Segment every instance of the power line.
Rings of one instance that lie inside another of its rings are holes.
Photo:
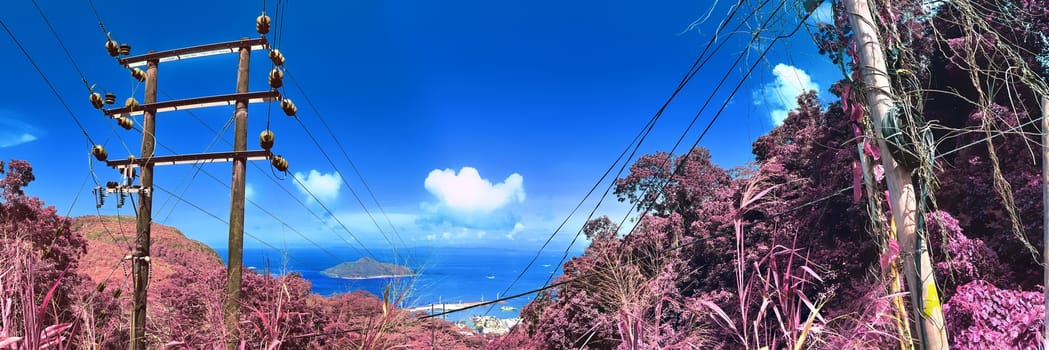
[[[66,212],[65,217],[69,218],[79,198],[87,184],[94,176],[94,172],[90,165],[90,155],[89,157],[89,171],[82,182],[81,187],[76,192],[73,200]],[[116,243],[121,241],[128,242],[127,236],[123,232],[123,230],[120,231],[122,240],[117,239],[105,224],[101,211],[96,208],[99,221],[103,225],[103,230],[115,244]],[[130,252],[130,245],[128,245],[129,250]]]
[[[83,72],[78,65],[68,49],[47,17],[42,9],[35,0],[30,0],[43,20],[50,30],[51,33],[58,43],[80,77],[86,88],[90,91],[91,87]]]
[[[24,47],[1,19],[0,24],[44,80],[54,95],[67,111],[85,136],[90,145],[95,143],[90,137],[85,129],[71,109],[61,97],[53,85]],[[90,90],[89,84],[85,76],[68,49],[43,11],[36,1],[32,0],[34,6],[54,37],[61,47],[72,65],[77,72],[85,86]],[[88,179],[94,177],[94,171],[89,161],[89,173],[78,190],[67,212],[68,217],[79,198],[80,194],[86,184]],[[99,220],[108,236],[115,242],[119,241],[113,236],[113,232],[106,226],[100,211],[96,209]],[[121,237],[127,242],[127,236],[121,227]],[[99,183],[95,181],[96,185]],[[130,251],[130,245],[128,247]]]
[[[367,255],[377,260],[379,259],[372,253],[366,247],[335,215],[332,211],[325,206],[317,196],[310,191],[296,178],[295,181],[298,182],[300,187],[315,201],[334,219],[339,223],[340,227],[364,249],[364,254],[362,254],[360,249],[357,249],[354,245],[333,229],[332,232],[352,248],[362,255]],[[202,172],[220,184],[228,187],[228,185],[217,177],[205,170],[203,168],[199,163],[195,163],[191,166],[195,167],[197,172]],[[197,206],[186,200],[181,196],[170,191],[166,190],[163,191],[173,195],[172,197],[188,204],[192,205],[199,210],[203,210],[201,207]],[[297,230],[293,229],[293,231],[297,233],[307,241],[324,250],[321,246],[311,239],[310,239]],[[156,145],[170,152],[174,152],[175,151],[171,148],[155,139]],[[324,221],[304,204],[296,198],[295,198],[299,203],[321,221]],[[210,212],[205,212],[210,216],[218,218],[218,216]],[[279,252],[280,250],[264,242],[263,243]],[[293,197],[288,190],[284,188],[278,183],[278,185]],[[143,132],[137,125],[134,129],[138,131]],[[250,202],[260,208],[262,207],[252,201]],[[221,219],[219,220],[227,224],[229,223]],[[290,226],[285,223],[285,226],[291,227]],[[277,182],[271,178],[273,181]]]
[[[172,196],[203,213],[225,224],[229,224],[228,220],[224,219],[213,213],[194,203],[189,201],[175,193],[155,184],[153,187]],[[282,250],[274,245],[249,232],[245,230],[244,234],[269,248],[270,248],[277,252],[281,252]],[[308,266],[305,263],[288,255],[288,258],[306,266]]]
[[[672,156],[713,99],[716,93],[720,90],[731,74],[733,69],[739,65],[744,56],[739,55],[721,79],[693,117],[689,124],[671,149],[662,166],[667,166]],[[760,61],[771,48],[775,40],[764,49],[759,57],[746,73],[739,81],[736,87],[732,90],[722,106],[712,118],[690,148],[678,159],[687,159],[699,143],[704,137],[719,117],[727,105],[732,99]],[[760,37],[760,33],[767,29],[768,25],[778,12],[782,9],[786,2],[781,2],[766,19],[758,30],[753,33],[747,47],[751,46]],[[630,213],[638,207],[639,202],[635,202],[619,224],[620,228],[630,216]],[[657,187],[657,197],[662,196],[666,186],[672,179],[668,178],[662,185]],[[670,174],[677,174],[685,164],[683,160]],[[651,188],[645,190],[641,197],[645,198]],[[567,256],[567,249],[560,263],[563,264]],[[627,235],[632,234],[635,227]],[[804,19],[798,24],[804,23]]]
[[[726,25],[735,15],[743,0],[739,0],[732,9],[724,21],[720,23],[716,32],[703,48],[693,64],[682,78],[677,87],[644,127],[626,147],[582,199],[547,239],[526,266],[502,293],[506,294],[515,285],[534,264],[555,236],[566,226],[568,221],[582,206],[585,202],[605,180],[611,172],[623,159],[627,152],[631,152],[627,159],[633,159],[642,144],[670,104],[691,80],[721,48],[728,41],[723,41],[708,54],[706,54]],[[614,183],[614,181],[604,193],[588,216],[587,221],[595,214],[597,209],[606,197]],[[759,7],[754,9],[733,31],[737,30],[747,18],[753,16],[756,10],[769,1],[765,0]],[[620,177],[628,163],[624,162],[617,173],[616,177]],[[566,255],[581,232],[581,228],[573,240],[566,249]],[[633,152],[629,151],[633,146]]]
[[[739,80],[737,84],[724,100],[723,104],[707,124],[690,148],[678,159],[687,159],[705,136],[746,80],[769,51],[780,38],[793,36],[805,21],[803,18],[788,36],[778,36],[763,49],[761,53],[744,75]],[[735,67],[739,65],[744,56],[739,55],[708,97],[694,116],[689,124],[674,145],[663,164],[665,167],[670,161],[671,157],[702,114],[713,100],[716,92],[721,89]],[[760,38],[760,33],[767,29],[769,24],[787,2],[781,2],[752,35],[748,47]],[[633,210],[637,208],[639,203],[636,202],[620,222],[620,227],[624,224]],[[672,180],[668,178],[661,186],[657,187],[659,192],[665,191],[665,186]],[[683,160],[671,174],[676,174],[685,165]],[[646,197],[651,188],[645,190],[641,197]],[[663,194],[658,193],[657,197]]]
[[[312,239],[254,201],[249,199],[248,202],[268,215],[283,226],[288,228],[299,236],[336,260],[341,259],[332,253]],[[196,119],[199,123],[212,132],[216,134],[212,141],[204,150],[212,149],[219,141],[229,144],[229,141],[223,138],[222,135],[232,124],[232,117],[226,122],[222,130],[216,130],[209,125],[200,117],[195,113],[190,110],[185,111]],[[214,175],[204,170],[201,162],[197,162],[191,165],[195,168],[192,174],[192,177],[184,176],[176,186],[176,190],[189,177],[189,181],[182,191],[181,195],[183,196],[194,179],[202,172],[209,177],[218,183],[226,187],[230,186]],[[289,191],[278,181],[268,174],[267,177],[299,203],[304,208],[312,214],[319,220],[321,220],[319,216]],[[175,201],[164,220],[165,221],[173,214],[178,201]],[[173,197],[169,197],[162,205],[159,211],[163,211],[163,209]],[[174,151],[171,148],[158,142],[161,147],[170,151]],[[252,163],[260,172],[265,173],[257,163]],[[356,247],[350,245],[350,247],[356,250],[358,254],[363,255]],[[328,226],[337,236],[338,233]]]
[[[747,79],[761,61],[771,49],[775,43],[781,39],[793,36],[802,26],[805,22],[813,13],[809,11],[798,23],[790,33],[785,35],[782,34],[774,38],[764,49],[730,93],[721,106],[706,126],[686,153],[679,157],[679,159],[687,159],[709,131]],[[766,28],[770,20],[775,17],[775,13],[781,9],[786,2],[781,2],[779,6],[773,11],[762,25],[762,28],[753,35],[751,42]],[[658,187],[657,191],[660,197],[665,190],[667,183],[672,180],[668,178],[664,184]],[[683,168],[686,164],[683,160],[677,166],[671,174],[675,174]],[[707,105],[713,98],[712,93],[698,113],[697,116],[705,109]],[[727,73],[714,91],[718,90],[728,76]],[[638,227],[636,224],[627,234],[627,236],[631,235]],[[625,222],[630,213],[629,211],[619,225],[621,226]],[[567,249],[565,254],[559,264],[563,264],[567,254]],[[636,201],[632,207],[631,211],[640,204]],[[678,144],[683,139],[684,133],[678,141]],[[739,63],[739,59],[737,59],[733,66]],[[667,163],[670,159],[668,154]],[[648,196],[643,194],[642,198]],[[645,190],[646,194],[650,189]],[[676,150],[677,144],[674,145]],[[548,278],[547,283],[551,280]]]
[[[524,296],[537,293],[570,283],[602,273],[609,271],[615,266],[610,266],[604,269],[597,270],[571,278],[565,279],[556,283],[545,285],[539,288],[509,296],[500,298],[479,304],[457,309],[420,317],[420,319],[424,319],[443,316],[449,314],[498,303]],[[654,254],[645,256],[639,258],[643,260],[652,259],[659,257],[668,252],[681,249],[713,239],[720,238],[713,235],[704,239],[697,239],[693,241],[665,248]],[[766,220],[780,216],[793,211],[825,201],[851,188],[852,187],[837,191],[829,195],[810,201],[775,214],[771,214],[766,217]]]
[[[708,132],[746,80],[764,57],[769,52],[773,45],[781,39],[793,36],[813,13],[809,12],[794,28],[789,34],[777,36],[769,43],[733,89],[720,108],[708,123],[690,149],[679,158],[687,159],[695,148]],[[730,68],[726,73],[692,120],[692,121],[675,144],[668,157],[664,162],[664,166],[670,161],[670,157],[683,140],[696,121],[712,100],[716,91],[720,89],[730,74],[733,68]],[[767,28],[769,23],[782,8],[785,2],[781,2],[766,19],[759,30],[752,35],[751,44],[759,37],[759,34]],[[571,248],[578,239],[582,228],[574,237],[571,243],[566,248],[558,265],[563,265],[568,255]],[[637,208],[639,203],[635,202],[619,224],[620,228],[630,216],[630,213]],[[614,185],[615,184],[611,184],[597,204],[599,207],[602,199],[603,200]],[[682,161],[671,174],[676,174],[685,164]],[[732,67],[738,66],[743,56],[738,56]],[[657,192],[662,192],[665,188],[666,183],[658,188]],[[636,224],[626,235],[632,234],[637,228]],[[596,212],[596,207],[588,217],[587,222]],[[553,276],[549,276],[545,284],[549,284]],[[650,189],[646,189],[642,197],[646,197],[647,193]],[[756,11],[766,3],[763,3],[754,9]],[[492,308],[490,307],[486,313],[490,312]],[[524,275],[522,273],[517,279]],[[667,183],[671,180],[667,178]]]
[[[562,281],[525,292],[505,297],[500,298],[487,302],[462,308],[420,317],[422,319],[437,317],[453,313],[514,299],[523,296],[533,294],[575,281],[588,276],[607,271],[608,269],[601,271],[595,271]],[[934,159],[938,159],[1000,136],[1005,135],[1011,132],[1041,121],[1042,117],[1037,117],[1027,122],[1020,124],[1001,132],[979,139],[937,155]],[[823,196],[795,206],[779,212],[767,215],[766,219],[775,218],[826,201],[854,188],[854,186],[850,185]],[[664,249],[657,253],[650,256],[642,257],[639,259],[651,259],[670,251],[679,249],[716,238],[714,235],[705,239],[700,239]]]
[[[513,295],[462,308],[424,316],[418,319],[424,319],[438,317],[453,313],[490,305],[537,293],[567,284],[605,272],[609,271],[615,266],[610,266],[603,269],[593,271],[574,277],[566,279],[531,290]],[[824,196],[777,213],[768,215],[765,220],[780,216],[830,199],[852,188],[851,186]],[[638,258],[644,260],[653,259],[669,252],[681,249],[713,239],[721,238],[719,236],[712,235],[704,239],[697,239],[687,243],[680,244],[663,249],[653,254]]]
[[[299,236],[334,259],[339,260],[340,258],[301,232],[297,229],[280,218],[280,217],[266,209],[264,207],[253,200],[247,199],[248,202],[260,210],[285,227],[291,230]],[[204,171],[203,173],[224,186],[229,186],[209,172]],[[198,171],[200,171],[201,167],[198,167]],[[356,248],[352,246],[350,247],[356,249]]]
[[[108,40],[110,40],[110,36],[108,32],[106,30],[102,19],[95,5],[92,0],[87,0],[89,5],[91,8],[98,22],[98,24],[103,33],[107,39]]]
[[[369,218],[379,231],[388,244],[396,250],[396,245],[391,241],[389,237],[378,222],[367,208],[364,203],[356,192],[344,179],[341,183],[347,188],[358,203],[362,207]],[[343,179],[342,173],[334,163],[328,154],[320,144],[311,131],[303,123],[300,118],[294,118],[306,133],[323,156],[333,168],[336,173]],[[297,182],[299,181],[297,177],[293,176]],[[305,185],[299,184],[306,189]]]
[[[401,245],[406,245],[395,226],[360,172],[331,128],[326,122],[315,105],[302,88],[290,73],[288,73],[289,80],[295,85],[324,127],[335,142],[337,147],[350,165],[357,177],[361,182],[373,201],[379,209],[392,230],[394,237],[399,241]],[[296,115],[295,119],[303,129],[323,156],[333,168],[344,180],[342,184],[346,187],[387,242],[396,252],[396,244],[390,240],[386,233],[354,189],[345,181],[345,177],[325,150],[320,144],[311,131],[306,127],[301,118]]]
[[[56,98],[68,113],[87,140],[89,144],[89,146],[95,144],[86,130],[73,111],[60,95],[55,87],[40,67],[13,33],[0,18],[0,25],[12,40],[41,77]]]
[[[338,217],[333,211],[332,211],[303,183],[295,176],[291,176],[298,186],[317,202],[318,205],[331,215],[331,218],[336,221],[350,237],[359,244],[367,255],[377,260],[379,259],[356,237]],[[351,244],[340,235],[339,237],[344,240],[347,244]]]
[[[232,114],[219,132],[215,130],[205,123],[201,118],[191,111],[187,110],[187,112],[215,134],[211,142],[204,148],[204,152],[209,152],[221,141],[225,141],[226,145],[230,145],[228,141],[224,139],[223,135],[233,124],[235,118]],[[193,164],[195,170],[190,174],[185,174],[176,185],[176,192],[180,186],[182,187],[181,195],[185,195],[194,180],[203,168],[199,166],[203,161],[198,161]],[[166,222],[169,217],[173,214],[178,202],[176,201],[169,210],[163,221]],[[163,212],[171,198],[171,196],[162,203],[157,212]],[[185,188],[181,185],[185,182]]]
[[[267,210],[263,206],[252,200],[248,199],[247,202],[251,204],[265,213],[283,226],[288,228],[302,238],[333,258],[340,259],[328,250],[283,220],[278,216]],[[229,185],[211,173],[203,169],[203,166],[198,162],[191,165],[195,168],[194,175],[202,173],[215,181],[221,185],[228,187]],[[168,198],[174,198],[179,201],[190,203],[181,197],[185,195],[184,191],[181,195],[177,194]],[[157,144],[166,149],[171,149],[159,143]],[[209,213],[210,216],[217,217],[217,215]],[[356,250],[356,247],[351,245],[350,247]],[[170,194],[172,192],[164,190]],[[299,201],[300,205],[303,202]],[[172,212],[175,210],[172,207]]]
[[[318,203],[338,224],[352,239],[358,243],[369,256],[377,258],[347,227],[315,194],[293,174],[292,177],[299,187]],[[284,27],[284,19],[288,2],[277,0],[275,6],[277,22],[275,26],[273,35],[274,39],[274,45],[272,45],[271,50],[275,50],[280,45]],[[347,182],[341,181],[344,186],[349,190],[351,194],[361,206],[379,231],[379,232],[391,247],[396,255],[396,244],[394,244],[365,205],[356,192]],[[341,178],[345,179],[341,172],[313,134],[297,116],[292,115],[303,129],[316,147]],[[316,108],[306,96],[307,101],[316,113]],[[299,91],[305,96],[304,92],[296,81],[296,86],[299,87]],[[353,245],[339,234],[339,238],[344,240],[348,244]],[[281,90],[286,96],[286,87],[282,87]],[[267,130],[269,126],[269,114],[267,117]],[[278,66],[273,69],[279,69]]]
[[[260,205],[252,200],[247,201],[269,215],[284,226],[290,228],[295,233],[307,241],[328,254],[334,258],[338,259],[338,257],[331,253],[313,240],[282,220],[278,217],[265,209]],[[192,164],[192,165],[197,173],[202,173],[222,185],[228,187],[229,185],[211,173],[203,169],[203,166],[199,164]],[[367,250],[367,247],[351,233],[345,225],[341,227],[363,248],[367,255],[377,259],[374,254]],[[338,232],[333,230],[339,238],[349,245],[349,247],[355,250],[362,255],[361,250],[345,239]],[[319,198],[307,189],[300,182],[300,184],[312,199],[319,203],[321,203]],[[193,204],[183,199],[182,195],[176,194],[171,197],[188,204]],[[335,220],[335,214],[322,204],[321,205]],[[163,144],[158,142],[157,145],[170,151],[172,150]],[[307,206],[296,198],[297,201],[305,208],[312,213],[313,213]],[[208,212],[209,216],[216,217],[218,216]],[[314,213],[315,218],[316,216],[320,220],[319,216]],[[287,192],[294,198],[289,191],[285,190]],[[172,192],[164,190],[170,194]],[[198,207],[196,208],[199,210],[202,208]],[[228,224],[228,222],[223,221],[223,222]],[[279,187],[281,185],[277,182]],[[266,244],[271,247],[274,246]],[[278,251],[281,250],[274,248]],[[284,189],[283,186],[280,187]]]
[[[715,49],[715,50],[708,55],[704,55],[713,43],[718,37],[720,32],[724,29],[726,24],[734,17],[742,2],[736,4],[731,10],[725,21],[721,22],[716,33],[707,44],[704,48],[703,52],[697,60],[698,66],[694,65],[694,69],[690,71],[689,79],[697,73],[713,56],[716,52],[720,50],[727,41],[727,40],[722,41]],[[682,134],[673,148],[670,153],[674,152],[702,113],[713,97],[717,90],[719,90],[729,75],[730,75],[733,68],[738,65],[742,56],[738,56],[736,61],[733,64],[726,72],[724,76],[702,107],[693,118],[689,125]],[[595,215],[597,210],[614,187],[615,183],[614,182],[609,184],[605,191],[594,208],[589,214],[586,221],[588,221]],[[572,240],[566,248],[558,265],[563,265],[564,261],[566,260],[571,249],[578,240],[582,232],[583,228],[581,227],[574,236]],[[731,32],[735,33],[738,29],[746,20],[750,18],[768,2],[765,1],[755,8],[744,18],[740,21],[736,28]],[[623,163],[616,177],[618,178],[625,170],[627,163]],[[640,142],[639,142],[628,159],[632,159],[640,147]],[[637,203],[628,211],[623,220],[625,221],[630,215],[636,207]],[[782,1],[773,13],[777,12],[782,8],[783,4]],[[669,100],[658,112],[660,115],[669,102]],[[679,86],[679,90],[688,81],[686,80]],[[755,40],[756,34],[752,36],[751,43]],[[763,28],[767,26],[768,22],[767,20],[763,26]],[[550,279],[548,278],[546,283],[550,283]],[[486,313],[486,314],[491,311],[490,307]],[[669,156],[665,162],[669,162]],[[510,288],[508,288],[504,293],[508,292]],[[524,275],[522,273],[517,279]],[[624,225],[621,221],[620,226]]]

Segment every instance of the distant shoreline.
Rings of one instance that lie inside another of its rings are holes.
[[[339,276],[321,272],[321,274],[327,277],[339,279],[356,280],[373,279],[394,278],[413,277],[417,274],[399,275],[379,275],[375,276],[355,277],[349,277]]]
[[[448,311],[449,312],[467,308],[487,303],[482,301],[477,301],[475,302],[468,302],[446,303],[435,303],[422,306],[411,307],[405,309],[411,312],[427,311],[434,310]]]

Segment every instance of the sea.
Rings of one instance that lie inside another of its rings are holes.
[[[561,274],[560,263],[565,251],[544,250],[525,272],[525,268],[536,255],[536,250],[523,250],[468,247],[426,247],[361,251],[349,248],[287,248],[279,251],[271,248],[245,248],[243,257],[245,268],[276,274],[297,272],[312,283],[312,293],[326,296],[363,290],[380,297],[388,285],[394,290],[408,289],[407,295],[399,306],[403,308],[426,307],[432,304],[488,301],[533,290],[541,287],[554,277]],[[368,256],[378,261],[407,266],[417,273],[414,277],[359,279],[342,279],[325,276],[320,271],[343,262],[354,261],[363,256]],[[505,318],[518,318],[521,308],[535,298],[534,293],[497,303],[441,316],[450,321],[464,321],[475,315],[483,315]],[[216,249],[227,262],[227,249]],[[580,252],[571,252],[568,257],[578,256]]]

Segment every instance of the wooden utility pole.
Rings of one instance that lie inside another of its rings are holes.
[[[132,306],[130,350],[145,350],[145,333],[147,290],[149,279],[151,214],[153,183],[153,169],[155,165],[174,165],[232,161],[231,208],[229,226],[229,262],[227,274],[227,296],[224,307],[224,320],[228,337],[224,341],[231,350],[237,348],[241,281],[243,266],[242,256],[243,248],[246,162],[250,160],[271,160],[277,169],[284,172],[288,165],[282,157],[273,155],[269,149],[273,143],[272,133],[268,130],[268,142],[259,142],[265,150],[247,151],[247,107],[249,103],[277,101],[281,98],[278,90],[248,92],[249,55],[252,49],[265,49],[270,46],[264,37],[256,39],[245,39],[119,58],[121,64],[129,68],[146,65],[144,103],[140,106],[130,104],[122,108],[103,109],[105,115],[129,122],[127,116],[143,114],[143,136],[141,157],[122,160],[106,160],[100,157],[109,166],[120,170],[124,178],[123,183],[112,183],[94,190],[99,194],[96,204],[101,207],[103,196],[116,193],[121,199],[117,206],[121,206],[125,195],[138,192],[140,199],[136,224],[137,231],[136,246],[130,258],[133,266],[134,293]],[[155,156],[155,117],[157,112],[235,105],[235,132],[234,151],[194,154]],[[159,63],[239,51],[238,74],[236,93],[231,94],[157,102],[157,68]],[[132,185],[135,175],[135,168],[141,168],[140,185]],[[284,100],[291,107],[285,107],[285,113],[293,114],[294,108],[290,101]]]
[[[923,345],[923,349],[939,350],[949,348],[933,267],[924,240],[918,247],[917,226],[917,206],[915,192],[911,177],[911,170],[897,163],[893,158],[880,128],[894,103],[881,44],[867,0],[847,0],[843,2],[849,14],[857,47],[866,98],[877,141],[881,151],[886,180],[890,193],[893,217],[897,225],[897,237],[900,247],[910,298],[915,311],[918,341]]]
[[[235,350],[237,346],[240,303],[240,292],[242,281],[245,196],[245,171],[246,159],[242,156],[233,159],[231,193],[231,199],[228,240],[228,261],[226,297],[224,307],[224,317],[227,334],[227,340],[226,345],[228,350]],[[236,101],[235,118],[234,152],[246,152],[247,134],[247,100],[243,98]],[[236,93],[247,93],[249,78],[250,47],[240,47],[239,52],[239,59],[236,89]]]
[[[139,204],[137,212],[136,229],[136,245],[131,257],[132,263],[133,285],[130,349],[137,350],[145,350],[145,330],[147,291],[146,287],[149,283],[150,271],[151,220],[153,176],[153,165],[148,163],[141,167],[141,177],[140,183],[143,190],[139,192]],[[155,140],[155,108],[143,108],[142,141],[140,159],[149,160],[154,156]],[[158,60],[148,60],[147,64],[144,102],[148,105],[156,102],[157,90],[157,76]]]

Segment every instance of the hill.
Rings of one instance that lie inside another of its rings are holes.
[[[86,254],[80,258],[80,271],[90,277],[96,283],[105,281],[113,287],[118,287],[115,282],[123,279],[123,274],[130,274],[130,265],[126,263],[124,268],[119,267],[123,258],[131,254],[136,233],[135,218],[127,216],[84,216],[73,219],[72,228],[80,232],[87,240]],[[205,244],[188,238],[177,229],[169,226],[153,223],[151,227],[151,276],[153,280],[166,280],[175,272],[184,270],[189,266],[222,269],[224,265],[219,254]],[[126,289],[122,292],[130,292],[130,284],[123,284]]]
[[[329,268],[322,271],[324,275],[335,278],[352,279],[365,279],[370,278],[393,277],[410,276],[415,273],[408,267],[392,264],[379,262],[368,257],[363,257],[353,262],[344,262]]]
[[[373,348],[391,348],[398,344],[407,344],[411,348],[430,348],[436,338],[438,348],[456,349],[481,348],[490,338],[475,335],[443,320],[418,320],[417,313],[391,307],[400,303],[403,294],[395,293],[386,301],[361,291],[326,297],[310,293],[310,283],[298,274],[265,275],[247,269],[243,275],[241,324],[241,337],[252,345],[263,340],[270,344],[276,341],[283,348],[352,348],[366,342]],[[166,344],[180,344],[195,348],[215,344],[223,335],[222,307],[225,290],[225,266],[219,255],[205,244],[188,238],[175,228],[154,223],[151,228],[151,274],[148,288],[149,348],[159,348]],[[134,244],[135,219],[127,216],[87,216],[74,218],[71,227],[86,239],[86,253],[80,257],[78,271],[91,280],[83,286],[89,291],[104,290],[103,296],[116,303],[108,312],[120,317],[110,317],[105,325],[92,324],[93,329],[106,329],[107,335],[93,335],[99,344],[108,344],[109,348],[118,348],[127,342],[126,326],[132,288],[130,264],[124,264],[123,257],[129,255]],[[414,274],[409,268],[365,258],[333,267],[338,274],[347,276],[384,274],[401,275]]]

